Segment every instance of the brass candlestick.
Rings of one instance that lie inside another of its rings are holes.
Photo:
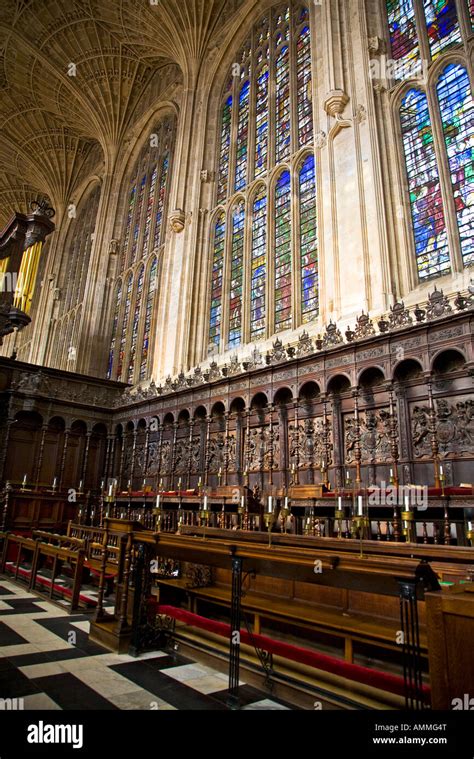
[[[402,535],[407,543],[412,543],[416,542],[414,526],[414,516],[413,512],[409,510],[401,511],[402,529]]]
[[[162,518],[163,514],[161,508],[154,508],[152,512],[155,517],[155,531],[157,532],[161,532]]]
[[[470,542],[471,548],[474,544],[474,522],[470,521],[467,522],[466,536],[467,540]]]
[[[290,514],[290,509],[288,503],[288,501],[285,497],[285,500],[284,505],[280,508],[280,512],[282,528],[282,531],[285,535],[287,531],[286,526],[286,522]]]
[[[200,517],[201,521],[201,525],[203,526],[203,539],[205,539],[206,535],[206,529],[209,525],[210,515],[210,510],[206,508],[202,508],[199,512]]]
[[[269,542],[268,544],[271,548],[272,528],[275,521],[275,515],[273,511],[271,512],[265,512],[264,515],[264,522],[268,532],[269,538]]]

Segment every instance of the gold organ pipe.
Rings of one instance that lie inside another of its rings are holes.
[[[13,306],[27,314],[29,314],[33,297],[43,242],[37,242],[25,250],[22,257],[16,290],[15,290]]]

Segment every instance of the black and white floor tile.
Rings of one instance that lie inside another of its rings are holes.
[[[207,666],[192,661],[174,652],[154,651],[135,657],[111,653],[88,639],[90,614],[70,614],[59,606],[29,593],[19,585],[6,578],[0,578],[0,706],[4,699],[21,699],[24,710],[227,710],[227,676]],[[243,682],[239,688],[241,708],[248,710],[274,710],[294,708]]]

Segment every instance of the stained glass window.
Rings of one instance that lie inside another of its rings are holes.
[[[221,139],[218,178],[218,202],[222,202],[227,197],[229,166],[229,159],[231,135],[232,111],[232,96],[229,96],[226,100],[223,107],[222,114]]]
[[[265,297],[266,275],[266,244],[267,200],[266,191],[263,186],[258,192],[253,202],[252,231],[251,276],[251,288],[250,331],[252,340],[264,335],[265,329],[266,308]]]
[[[145,221],[145,226],[143,242],[143,258],[147,255],[148,251],[151,227],[152,222],[153,210],[155,196],[157,175],[157,164],[153,168],[150,183]]]
[[[225,234],[226,227],[225,222],[225,215],[222,211],[218,216],[215,226],[214,239],[214,251],[212,271],[211,304],[211,313],[209,335],[209,342],[219,347],[222,325],[222,297],[223,275],[224,260]]]
[[[314,156],[310,155],[305,160],[299,172],[299,222],[301,281],[301,302],[302,322],[306,323],[316,318],[319,312],[318,244],[316,196],[316,187],[315,164]]]
[[[125,269],[126,261],[126,257],[130,238],[131,228],[133,217],[135,204],[136,192],[136,186],[133,186],[130,192],[129,197],[127,216],[122,251],[121,266],[121,270]]]
[[[275,320],[275,331],[277,332],[291,327],[291,299],[292,279],[291,226],[291,183],[289,171],[285,170],[278,179],[276,186],[275,209],[275,257],[274,261],[275,273],[275,294],[274,298]]]
[[[255,159],[255,177],[259,176],[265,172],[267,167],[268,139],[268,94],[269,72],[268,65],[264,65],[261,70],[257,79],[256,114],[256,136]]]
[[[313,125],[311,91],[311,40],[309,26],[305,26],[300,32],[297,45],[297,74],[298,102],[297,106],[298,112],[298,133],[300,147],[307,144],[313,139]]]
[[[311,147],[314,138],[312,80],[315,58],[312,42],[309,9],[295,0],[289,0],[256,22],[247,39],[235,57],[224,86],[220,103],[216,153],[216,215],[223,232],[221,237],[216,233],[215,224],[211,224],[209,245],[212,273],[208,342],[225,350],[240,346],[245,339],[260,339],[273,330],[278,332],[317,316],[317,258],[314,161],[305,186],[301,225],[306,231],[303,239],[304,250],[300,251],[299,219],[293,226],[293,207],[297,205],[298,177],[292,174],[299,149],[304,146]],[[299,294],[293,303],[293,295],[303,273],[306,294],[301,311],[294,312],[300,301]],[[226,273],[224,296],[221,282],[222,272]],[[257,196],[253,179],[259,179]]]
[[[394,60],[406,62],[418,58],[419,50],[414,5],[413,0],[387,0],[387,11],[390,37],[391,47],[391,54]]]
[[[127,382],[131,383],[134,377],[135,361],[139,327],[139,323],[143,290],[144,269],[141,265],[138,276],[135,299],[135,305],[132,326],[131,342],[129,354],[128,365]]]
[[[242,311],[243,277],[244,235],[245,211],[245,202],[241,199],[234,208],[232,215],[232,243],[231,266],[230,297],[229,326],[229,347],[236,347],[241,344],[242,334]]]
[[[434,59],[442,50],[461,40],[461,35],[457,17],[456,5],[455,0],[423,0],[427,31],[430,47],[431,54]]]
[[[107,371],[107,379],[112,379],[112,374],[113,364],[115,356],[115,350],[119,316],[122,297],[122,283],[120,279],[116,287],[114,311],[112,329],[112,334]]]
[[[163,216],[165,208],[165,201],[167,189],[167,182],[169,170],[170,158],[169,153],[166,153],[163,158],[161,167],[160,176],[159,191],[158,193],[155,226],[154,245],[156,249],[163,241]]]
[[[474,0],[469,0],[469,9],[471,22],[471,26],[474,30]]]
[[[427,99],[425,93],[416,89],[410,89],[403,99],[400,110],[402,135],[409,192],[418,273],[421,280],[449,272],[450,268],[450,260],[440,183],[433,140],[433,135]]]
[[[147,296],[146,301],[143,339],[141,357],[139,379],[144,380],[147,376],[149,356],[150,346],[150,338],[155,297],[158,260],[154,257],[150,270]]]
[[[236,192],[246,186],[248,147],[249,111],[250,89],[250,84],[247,80],[242,87],[239,98],[239,106],[238,125],[235,182],[234,188]]]
[[[116,375],[117,380],[121,380],[124,363],[128,329],[128,323],[130,312],[133,287],[133,275],[130,273],[127,281],[125,295],[125,303],[122,326],[119,348]]]
[[[173,117],[165,117],[152,128],[130,174],[127,192],[127,206],[124,220],[122,254],[118,273],[119,281],[124,283],[121,295],[121,306],[123,313],[114,313],[112,340],[106,377],[119,379],[123,376],[131,383],[138,374],[140,379],[144,379],[147,371],[147,358],[153,320],[149,310],[154,302],[157,265],[156,251],[163,245],[166,227],[169,187],[175,136],[175,121]]]
[[[147,174],[144,174],[141,180],[138,197],[133,236],[131,258],[132,264],[136,261],[138,249],[138,239],[141,227],[141,216],[147,179]]]
[[[458,64],[449,64],[444,70],[439,80],[437,90],[441,117],[448,159],[462,254],[464,265],[468,266],[474,263],[474,107],[472,99],[469,78],[466,70]]]
[[[276,65],[276,161],[277,163],[289,156],[290,152],[291,127],[290,106],[290,76],[289,53],[289,45],[284,45],[281,49],[277,58]]]

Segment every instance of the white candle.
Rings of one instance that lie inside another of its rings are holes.
[[[338,498],[338,510],[342,510],[342,498],[340,495]]]
[[[109,488],[108,495],[111,496],[113,495],[113,488],[112,484],[108,486],[110,487]]]
[[[100,490],[103,491],[104,489],[104,480],[102,480],[100,486]]]
[[[391,479],[393,476],[393,470],[394,469],[390,468],[390,472],[389,475]]]
[[[79,490],[81,493],[83,485],[83,481],[82,479],[79,483]]]
[[[23,482],[24,487],[27,483],[27,476],[28,475],[24,474],[23,481]]]
[[[181,490],[182,485],[182,481],[181,478],[179,478],[177,488],[178,486],[178,490]]]
[[[467,529],[470,531],[474,530],[473,529],[473,523],[472,521],[468,521],[467,525]]]
[[[440,464],[439,471],[440,476],[444,475],[443,474],[443,466],[441,465]]]
[[[131,480],[129,479],[127,485],[127,487],[130,491],[131,487]]]
[[[242,495],[240,501],[242,510],[244,510],[245,506],[245,496]]]
[[[156,508],[159,509],[160,507],[161,497],[159,493],[156,498]]]
[[[53,488],[55,488],[57,484],[57,477],[54,477],[53,482]]]
[[[203,501],[203,509],[204,511],[208,511],[209,510],[208,497],[209,496],[205,495]]]
[[[285,497],[284,502],[284,508],[288,510],[289,506],[289,501],[288,497]]]
[[[410,499],[408,495],[405,495],[404,497],[405,511],[410,511]]]
[[[363,500],[362,496],[358,496],[358,515],[361,516],[363,515]]]
[[[159,484],[159,490],[162,490],[163,488],[163,479],[160,479]]]
[[[268,497],[268,502],[267,509],[268,513],[272,513],[273,511],[273,497],[271,496]]]
[[[348,482],[350,478],[350,474],[348,470],[346,472],[346,479]]]

